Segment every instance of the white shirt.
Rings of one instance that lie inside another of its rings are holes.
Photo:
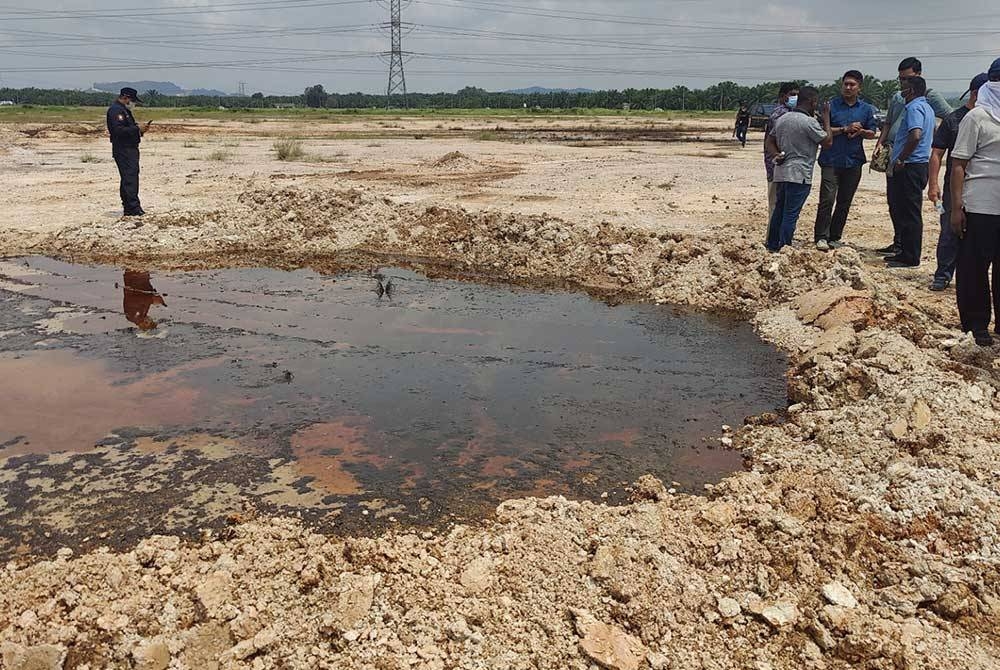
[[[966,170],[966,178],[963,189],[963,204],[967,212],[990,215],[1000,215],[1000,123],[983,108],[977,107],[969,112],[961,122],[952,158],[969,161]]]

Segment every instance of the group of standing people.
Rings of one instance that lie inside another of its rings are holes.
[[[854,69],[842,75],[841,95],[821,105],[816,88],[788,83],[780,85],[779,102],[765,129],[764,159],[768,182],[769,220],[765,245],[773,253],[792,243],[801,211],[811,191],[817,152],[821,173],[820,196],[814,230],[814,244],[821,252],[840,247],[849,212],[868,160],[863,141],[877,138],[871,168],[886,172],[886,193],[893,230],[893,242],[880,250],[888,268],[918,267],[922,252],[924,190],[940,212],[941,229],[937,249],[937,267],[930,289],[944,291],[955,277],[958,306],[964,332],[972,332],[978,345],[989,346],[994,342],[988,330],[993,309],[997,316],[996,332],[1000,334],[1000,58],[970,82],[963,106],[953,111],[944,96],[928,88],[919,59],[907,58],[898,65],[900,89],[891,101],[885,121],[878,127],[875,107],[861,98],[863,75]],[[942,161],[946,163],[944,186],[940,187],[939,174]]]
[[[818,160],[821,170],[820,197],[814,229],[814,242],[818,250],[825,251],[843,246],[842,238],[852,203],[862,177],[864,164],[868,163],[863,140],[875,138],[878,128],[875,107],[861,98],[864,77],[858,70],[849,70],[841,78],[841,95],[820,106],[818,90],[812,87],[799,87],[791,83],[783,84],[779,92],[779,104],[772,114],[765,130],[765,167],[768,177],[769,220],[767,246],[773,252],[792,243],[799,216],[811,190],[817,156],[817,147],[821,147]]]

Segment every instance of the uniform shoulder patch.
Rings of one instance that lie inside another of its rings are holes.
[[[118,113],[117,118],[120,121],[124,121],[125,119],[125,118],[124,114],[119,114]]]

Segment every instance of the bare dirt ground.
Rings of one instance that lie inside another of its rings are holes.
[[[927,204],[924,264],[916,270],[885,270],[870,250],[889,242],[881,175],[866,175],[847,228],[848,247],[824,255],[810,248],[815,193],[802,217],[798,246],[770,256],[762,247],[767,205],[758,134],[745,150],[732,142],[723,123],[559,118],[524,121],[361,120],[346,124],[166,122],[143,143],[143,226],[118,218],[117,177],[100,126],[0,126],[0,248],[4,255],[49,254],[80,260],[142,260],[163,266],[323,264],[324,255],[352,249],[426,257],[516,280],[565,280],[658,301],[737,311],[791,355],[788,415],[755,417],[719,438],[750,456],[753,467],[694,497],[674,495],[653,479],[637,482],[632,505],[613,507],[553,498],[508,501],[489,522],[417,535],[402,531],[368,540],[319,536],[292,520],[234,514],[230,532],[192,544],[154,536],[127,553],[61,551],[56,559],[14,561],[0,572],[0,667],[7,668],[742,668],[1000,668],[1000,433],[997,349],[980,349],[958,331],[953,292],[928,293],[937,223]],[[304,137],[305,160],[279,163],[270,149],[274,138],[286,135]]]

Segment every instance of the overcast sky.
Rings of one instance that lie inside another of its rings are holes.
[[[453,91],[469,84],[496,91],[530,86],[603,88],[701,86],[726,79],[747,83],[793,78],[824,82],[836,79],[845,69],[856,68],[881,78],[894,77],[897,61],[910,54],[921,58],[931,87],[950,92],[963,92],[970,78],[1000,55],[1000,17],[994,0],[844,0],[748,1],[718,0],[414,0],[403,8],[406,82],[410,91]],[[179,0],[60,2],[52,0],[0,0],[0,85],[87,88],[95,81],[170,80],[186,88],[213,88],[235,92],[242,80],[248,93],[301,93],[306,86],[321,82],[328,91],[385,92],[387,66],[379,55],[389,49],[389,36],[380,25],[388,20],[388,6],[372,0]]]

